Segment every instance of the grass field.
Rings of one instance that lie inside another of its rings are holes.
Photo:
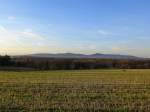
[[[29,72],[0,72],[0,112],[131,112],[129,111],[138,112],[150,112],[150,70],[83,70],[75,71],[71,71],[61,71]]]

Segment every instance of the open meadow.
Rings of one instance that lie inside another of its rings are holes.
[[[12,72],[0,71],[0,112],[128,112],[132,111],[141,112],[146,112],[150,111],[150,70],[144,70],[137,70],[71,70],[66,71],[62,70],[58,71],[45,71],[23,72]]]

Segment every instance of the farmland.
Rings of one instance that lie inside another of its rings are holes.
[[[5,112],[9,111],[16,112],[76,112],[126,112],[135,111],[146,112],[150,111],[150,70],[144,70],[140,69],[136,70],[123,70],[73,70],[45,71],[23,72],[14,72],[0,71],[0,112]]]

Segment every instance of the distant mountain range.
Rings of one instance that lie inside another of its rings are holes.
[[[92,59],[90,58],[103,59],[143,59],[145,58],[135,57],[137,56],[125,55],[111,54],[99,54],[99,53],[87,55],[86,54],[82,54],[68,53],[59,53],[55,54],[43,53],[38,53],[40,54],[36,54],[24,55],[27,56],[31,57],[46,58],[70,58],[68,59],[73,58],[88,58]]]

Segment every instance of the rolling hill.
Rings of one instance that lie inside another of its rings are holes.
[[[134,56],[129,55],[125,55],[111,54],[101,54],[99,53],[87,55],[86,54],[82,54],[68,53],[59,53],[55,54],[43,53],[37,53],[39,54],[35,54],[25,55],[26,56],[32,57],[45,58],[88,58],[92,59],[90,58],[103,59],[142,59],[142,58]]]

